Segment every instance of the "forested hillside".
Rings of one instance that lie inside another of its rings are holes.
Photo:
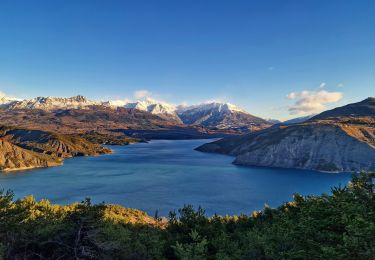
[[[375,259],[375,173],[354,175],[347,187],[334,187],[331,195],[312,196],[304,197],[295,193],[293,201],[284,204],[275,209],[266,207],[261,211],[248,215],[207,217],[202,209],[194,210],[192,206],[185,206],[176,213],[171,212],[168,219],[158,217],[156,213],[154,218],[138,210],[124,208],[120,206],[103,204],[93,205],[87,200],[81,203],[64,206],[54,205],[45,200],[35,201],[31,196],[17,201],[11,192],[2,192],[0,196],[0,258],[9,259]]]

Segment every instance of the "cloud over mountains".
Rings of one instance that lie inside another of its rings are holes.
[[[343,93],[339,92],[329,92],[325,90],[313,91],[309,91],[305,90],[300,92],[292,92],[287,95],[287,99],[295,100],[295,104],[288,108],[291,115],[299,115],[315,113],[320,112],[324,110],[326,104],[333,103],[340,101],[343,97]]]

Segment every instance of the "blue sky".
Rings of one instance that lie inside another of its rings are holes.
[[[155,98],[176,104],[186,102],[191,104],[209,100],[219,100],[231,102],[258,116],[284,119],[295,117],[299,112],[310,113],[310,108],[320,110],[360,100],[375,95],[375,1],[298,0],[294,1],[188,0],[113,1],[77,0],[35,1],[2,0],[0,4],[0,91],[12,96],[27,98],[37,96],[69,96],[81,94],[93,99],[119,99],[132,98],[134,91],[147,90]]]

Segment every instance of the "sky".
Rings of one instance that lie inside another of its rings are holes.
[[[99,0],[32,0],[1,0],[0,5],[0,91],[14,97],[29,98],[40,96],[60,96],[67,97],[79,94],[98,100],[132,99],[150,97],[174,104],[193,104],[213,100],[233,103],[255,115],[267,118],[287,119],[362,100],[375,94],[375,1],[315,0],[308,1],[268,0],[169,0],[129,1]]]

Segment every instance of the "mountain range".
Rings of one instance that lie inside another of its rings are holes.
[[[150,99],[135,102],[115,101],[93,101],[79,95],[71,98],[49,97],[40,97],[23,100],[2,96],[0,100],[0,147],[0,170],[13,170],[62,165],[64,158],[78,156],[94,155],[111,152],[100,144],[118,144],[122,145],[142,141],[146,139],[180,139],[203,138],[215,138],[247,132],[270,126],[267,122],[229,104],[214,103],[182,108]]]
[[[286,125],[279,125],[238,137],[226,138],[198,147],[198,151],[229,154],[235,156],[234,164],[244,165],[291,168],[309,169],[323,171],[351,172],[352,171],[371,170],[375,169],[375,98],[369,98],[360,102],[351,104],[321,113],[301,123]]]
[[[30,112],[30,110],[37,111],[42,111],[46,113],[53,113],[71,110],[101,111],[105,110],[109,113],[123,109],[130,110],[136,110],[145,112],[145,118],[149,114],[157,116],[159,120],[168,121],[169,124],[189,126],[199,126],[213,130],[237,132],[238,133],[245,133],[269,127],[272,123],[251,114],[231,104],[227,103],[211,102],[187,107],[170,105],[164,102],[160,102],[149,98],[144,100],[134,102],[120,101],[92,101],[83,96],[80,95],[68,98],[50,97],[39,97],[31,99],[20,100],[4,97],[0,102],[1,106],[8,114],[12,111],[25,111]],[[91,112],[81,112],[87,114]]]

